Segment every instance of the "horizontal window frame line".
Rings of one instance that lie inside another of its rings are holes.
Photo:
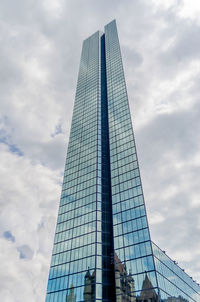
[[[146,240],[139,243],[136,243],[129,245],[126,246],[121,248],[115,249],[117,251],[121,249],[123,249],[134,246],[149,242],[151,242],[151,240]],[[153,254],[154,253],[150,254],[153,255]]]
[[[138,159],[134,160],[126,164],[124,164],[113,169],[111,169],[111,173],[114,171],[123,167],[131,164],[132,163],[137,163],[137,167],[133,169],[139,168],[138,167],[139,165],[138,164],[138,160],[136,160]],[[119,159],[119,161],[120,161],[120,160]],[[123,174],[124,174],[124,173],[123,172]]]
[[[69,204],[72,203],[79,201],[84,198],[87,198],[88,196],[95,195],[96,197],[96,192],[94,193],[92,193],[85,196],[86,197],[76,199],[72,201],[70,201],[64,204],[60,204],[59,208]],[[61,200],[67,197],[68,196],[63,196],[65,197],[61,197],[60,200]],[[94,201],[92,202],[94,202],[98,201],[96,200]]]
[[[126,160],[126,158],[136,155],[136,150],[135,152],[121,158],[115,159],[117,160],[112,161],[112,164],[115,164],[117,162]],[[115,155],[114,156],[119,156],[117,155],[123,152],[125,151],[123,151]],[[113,157],[113,155],[111,156],[112,157]]]
[[[71,161],[71,156],[72,158],[71,154],[70,155],[70,157],[68,157],[69,152],[70,153],[73,153],[73,158],[75,155],[78,159],[80,156],[81,151],[83,153],[85,152],[88,156],[88,153],[87,154],[88,150],[93,150],[89,153],[94,153],[96,152],[96,147],[97,145],[100,146],[98,145],[100,144],[96,144],[96,140],[95,142],[94,140],[93,146],[84,145],[80,146],[80,144],[81,143],[77,143],[79,146],[74,146],[70,148],[67,154],[65,166],[65,171],[68,164],[68,161]],[[100,151],[100,147],[99,147],[99,151]],[[99,143],[99,141],[97,142],[98,143]]]
[[[91,211],[85,214],[81,214],[78,216],[73,217],[70,219],[65,220],[61,222],[57,222],[57,225],[63,223],[63,222],[67,222],[78,218],[84,216],[98,211],[99,210],[95,210]],[[80,224],[83,225],[85,224]],[[101,212],[100,210],[99,212]]]
[[[132,185],[131,183],[131,186],[122,190],[123,189],[119,189],[119,192],[115,193],[113,193],[113,195],[124,192],[125,191],[136,188],[136,187],[141,186],[141,179],[138,175],[137,177],[121,182],[119,182],[119,183],[112,186],[112,190],[114,190],[114,188],[130,181],[134,180],[135,178],[139,178],[140,182],[139,184]]]
[[[95,176],[90,178],[90,179],[85,180],[81,182],[77,182],[76,184],[71,186],[67,188],[64,189],[67,190],[68,190],[72,188],[80,185],[90,181],[94,179],[95,179],[96,174]],[[65,181],[67,182],[63,182],[63,186],[70,182],[71,181]]]
[[[151,256],[152,256],[153,259],[153,255],[152,254],[148,254],[146,255],[134,258],[129,259],[122,262],[123,261],[118,262],[114,262],[117,264],[120,263],[125,264],[131,261],[132,261],[145,258]],[[137,275],[137,273],[133,274],[131,275]],[[148,270],[151,271],[153,270]]]
[[[156,271],[154,270],[149,270],[135,274],[131,274],[131,276],[136,276],[141,275],[147,273],[155,272],[155,275],[156,275]],[[136,290],[139,291],[141,292],[141,290]],[[157,287],[153,287],[151,288],[155,288]],[[119,278],[118,277],[118,279],[119,279]],[[156,276],[155,276],[155,277],[156,277]]]
[[[121,126],[120,128],[120,123],[118,123],[118,125],[115,124],[111,126],[110,136],[112,139],[115,135],[115,132],[119,130],[122,130],[123,129],[122,133],[126,133],[126,131],[128,131],[132,129],[132,125],[131,124],[125,125],[121,125]],[[122,123],[125,121],[121,122]]]
[[[96,188],[96,190],[96,191],[88,195],[94,194],[99,192],[97,192],[97,187],[96,186],[98,185],[96,184],[85,188],[81,190],[77,190],[79,191],[76,190],[73,194],[76,194],[76,196],[78,192],[79,193],[83,191],[87,190],[91,188]],[[64,189],[63,191],[62,189],[62,193],[66,192],[68,189]],[[69,194],[68,196],[70,196]]]
[[[71,287],[67,287],[66,289],[58,290],[50,292],[47,292],[47,294],[51,294],[64,291],[67,291],[71,289]],[[83,287],[84,289],[84,284],[79,286],[74,287],[74,289],[75,289]],[[95,281],[96,286],[98,284],[102,285],[102,283],[96,282]],[[104,301],[101,299],[97,299],[97,301]],[[81,302],[84,300],[80,301],[80,300],[77,302]]]
[[[54,246],[61,243],[74,239],[76,239],[78,236],[78,238],[87,235],[85,234],[81,234],[83,235],[76,236],[69,239],[63,240],[58,242],[54,242],[54,245],[52,246]],[[96,230],[88,233],[87,234],[97,233],[96,232],[98,231]],[[101,220],[96,220],[99,221]],[[99,241],[98,243],[100,243]]]
[[[70,148],[77,148],[77,145],[82,144],[83,144],[87,145],[88,141],[89,143],[93,143],[97,141],[98,134],[97,136],[97,134],[95,130],[95,134],[96,134],[94,138],[94,134],[90,133],[92,134],[87,137],[85,136],[86,138],[82,139],[78,139],[74,140],[79,142],[74,143],[72,142],[74,141],[70,142],[69,143]]]
[[[73,139],[77,137],[80,133],[81,129],[82,130],[84,134],[89,134],[93,131],[97,132],[96,131],[97,127],[96,122],[96,120],[94,120],[92,125],[91,126],[90,128],[88,124],[88,127],[86,127],[86,124],[82,124],[81,122],[83,122],[79,120],[79,124],[77,121],[77,125],[75,124],[73,125],[72,130],[70,133],[70,140],[72,139],[71,143],[72,141],[73,143]]]
[[[138,232],[145,229],[149,229],[148,226],[144,228],[141,228],[135,231],[131,231],[129,232],[124,234],[124,233],[120,235],[114,236],[114,239],[119,237],[120,236],[125,236],[125,235],[133,233]],[[142,242],[137,243],[139,244]],[[145,240],[148,241],[150,240]],[[120,249],[120,248],[119,247],[119,249]]]
[[[76,209],[78,209],[89,205],[94,203],[95,205],[96,201],[95,199],[95,201],[85,204],[81,206],[75,208],[62,213],[58,214],[58,216],[65,214],[69,212],[71,212]]]
[[[52,268],[67,264],[67,263],[71,263],[70,264],[74,262],[79,261],[90,258],[91,257],[101,256],[100,257],[102,256],[98,254],[96,254],[89,256],[80,258],[80,259],[75,260],[71,261],[72,260],[68,261],[58,264],[50,266],[50,268]],[[57,277],[49,279],[49,280],[59,278],[62,276],[58,277]],[[73,274],[78,274],[76,273],[70,273]],[[68,273],[67,275],[69,275]]]
[[[71,148],[72,147],[76,147],[77,144],[80,144],[88,141],[87,140],[91,141],[90,142],[90,143],[96,140],[97,136],[97,131],[94,131],[92,132],[87,135],[85,133],[85,135],[78,138],[73,139],[75,140],[70,140],[69,144]],[[80,128],[83,129],[83,128],[84,127]],[[95,132],[95,136],[94,134]]]
[[[96,245],[97,243],[100,244],[102,243],[100,242],[95,242],[94,240],[94,242],[87,244],[77,247],[68,249],[63,251],[52,254],[52,256],[54,256],[62,254],[68,252],[70,253],[76,249],[79,249],[85,247],[90,246],[94,244]],[[102,256],[103,255],[96,254],[93,255],[85,257],[83,257],[79,259],[78,260],[84,259],[92,256],[92,257],[96,256],[95,257],[98,255],[98,256]],[[76,260],[70,261],[72,260],[64,262],[64,264],[76,261]],[[56,264],[54,265],[49,266],[52,267],[60,265],[63,265],[61,264]]]
[[[114,205],[121,202],[122,203],[127,200],[130,200],[130,198],[126,198],[128,199],[121,200],[117,202],[111,204]],[[141,193],[137,195],[136,195],[133,197],[131,198],[137,198],[135,197],[143,196],[143,200],[144,199],[144,195]],[[122,191],[118,193],[112,194],[112,197],[123,192],[127,191],[128,190],[123,190],[125,191]]]
[[[65,167],[66,167],[68,163],[67,164],[68,161],[71,162],[78,160],[76,159],[72,160],[73,157],[79,155],[79,154],[78,152],[77,154],[73,154],[73,156],[69,157],[66,158],[66,162]],[[92,151],[88,153],[84,156],[89,156],[89,155],[94,153],[94,151]],[[82,157],[78,156],[78,158],[80,158]],[[82,159],[84,157],[83,155]]]
[[[137,290],[130,292],[133,293],[140,294],[141,292],[141,290]],[[157,287],[153,287],[150,289],[158,290],[159,290],[159,289],[158,285]],[[123,295],[124,294],[118,294],[115,296],[119,297]],[[147,291],[148,291],[148,289],[144,290]],[[78,301],[81,302],[83,301]]]
[[[135,218],[124,221],[116,224],[113,224],[113,227],[118,226],[118,225],[126,223],[132,221],[136,220],[140,218],[146,217],[146,214]]]
[[[125,172],[120,174],[119,174],[115,176],[112,176],[111,179],[113,180],[115,178],[119,178],[121,176],[125,175],[127,172]],[[128,171],[128,174],[129,173],[134,172],[132,171],[138,170],[138,172],[139,172],[139,168],[137,168],[139,167],[135,168],[132,170]],[[141,175],[138,173],[138,175],[134,177],[138,177]],[[132,178],[131,177],[131,179],[132,179]],[[121,182],[120,181],[120,183],[121,183]]]
[[[77,169],[78,166],[77,165],[75,171],[70,171],[70,174],[69,171],[70,170],[74,169],[75,168],[71,168],[67,170],[65,170],[65,172],[69,172],[66,174],[64,174],[65,179],[66,177],[70,177],[76,173],[81,172],[84,170],[87,170],[93,167],[94,167],[91,171],[87,171],[82,175],[77,176],[76,178],[81,178],[83,176],[87,175],[89,173],[99,170],[97,166],[98,166],[98,162],[91,164],[90,165],[80,169]],[[74,178],[73,179],[74,181]]]
[[[75,174],[73,173],[77,173],[83,170],[83,169],[79,170],[75,171],[77,172],[73,172],[69,174],[65,174],[64,172],[64,178],[71,177],[73,175]],[[80,178],[86,175],[88,175],[88,171],[87,173],[85,173],[82,175],[77,176],[69,180],[71,181],[76,180],[74,179]],[[96,171],[97,169],[92,170],[94,171],[90,171],[90,173],[92,173]],[[66,173],[69,169],[65,171]],[[94,165],[89,165],[92,166]]]
[[[123,212],[129,211],[133,209],[137,209],[139,207],[144,206],[144,202],[143,204],[135,206],[129,209],[124,210],[114,213],[113,216],[114,216],[120,213],[125,213]],[[120,200],[119,204],[125,202],[123,201],[121,202]],[[130,199],[125,199],[128,200]],[[147,216],[146,214],[145,216]],[[133,220],[132,218],[131,220]]]
[[[88,224],[88,223],[83,223],[85,224],[78,225],[77,227],[73,227],[69,229],[63,231],[57,232],[54,234],[56,235],[64,232],[67,231],[76,229],[78,227],[81,227]],[[100,220],[95,220],[97,219],[90,221],[89,223],[92,223],[98,221]],[[95,231],[97,230],[90,232],[88,234],[93,232],[97,232]],[[81,236],[83,235],[79,235],[79,237]],[[78,236],[73,237],[75,238]]]
[[[113,157],[117,157],[119,158],[118,160],[124,159],[124,158],[134,154],[136,154],[135,146],[134,146],[130,143],[131,146],[125,147],[124,148],[124,149],[119,151],[114,154],[113,153],[110,155],[113,159]],[[120,156],[122,156],[120,155],[126,152],[130,152],[129,154],[120,158],[118,157]],[[116,161],[112,161],[113,163]],[[127,144],[129,144],[128,142]]]
[[[80,218],[79,217],[87,215],[94,212],[99,211],[97,209],[95,210],[93,210],[89,212],[84,214],[80,214],[77,216],[73,216],[72,218],[59,222],[57,222],[57,225],[61,223],[66,222],[72,220],[76,218]],[[78,209],[81,209],[83,207],[77,207],[79,208],[76,208],[73,210],[70,211],[72,212]],[[85,207],[84,205],[83,208]],[[63,215],[65,214],[60,214]]]

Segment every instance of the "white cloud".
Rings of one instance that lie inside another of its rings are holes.
[[[40,164],[33,164],[30,159],[25,158],[9,152],[7,147],[0,145],[1,163],[0,173],[1,183],[1,191],[0,195],[1,205],[1,233],[10,232],[15,240],[9,240],[5,235],[1,239],[1,247],[0,256],[2,265],[1,268],[1,281],[2,291],[1,293],[3,301],[21,301],[25,300],[34,301],[42,301],[46,287],[47,274],[49,265],[49,259],[52,247],[52,234],[55,229],[55,221],[57,213],[60,190],[60,174]],[[41,277],[43,281],[40,283]]]
[[[199,21],[200,21],[200,3],[198,1],[192,0],[183,0],[183,4],[179,12],[179,15],[183,17],[188,18],[188,17],[192,19],[194,18]]]

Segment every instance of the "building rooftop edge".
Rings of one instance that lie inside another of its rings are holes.
[[[91,38],[92,36],[97,34],[98,33],[102,35],[104,32],[102,30],[98,30],[83,40],[84,41],[85,41]],[[104,26],[104,31],[106,27],[106,26],[110,25],[112,23],[116,23],[116,19],[114,19],[108,23]]]

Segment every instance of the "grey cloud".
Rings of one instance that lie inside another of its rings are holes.
[[[157,115],[147,126],[139,130],[137,136],[137,141],[141,148],[148,148],[149,152],[144,155],[149,157],[144,161],[147,166],[150,158],[148,158],[153,154],[157,153],[161,156],[159,164],[163,161],[163,156],[168,150],[174,154],[178,153],[184,161],[189,158],[192,159],[195,154],[199,152],[199,139],[197,139],[200,132],[200,125],[198,117],[200,113],[200,107],[198,102],[193,107],[188,110],[177,111],[169,114],[165,113]],[[153,144],[150,142],[154,142]]]
[[[61,177],[57,172],[50,169],[39,164],[33,164],[31,160],[20,157],[15,154],[10,152],[7,146],[0,144],[1,164],[0,174],[1,182],[0,204],[1,214],[0,227],[4,230],[9,230],[9,234],[15,237],[15,241],[6,240],[2,238],[0,255],[1,267],[1,296],[3,300],[7,301],[8,295],[12,302],[16,295],[19,300],[23,301],[25,295],[32,302],[42,300],[44,296],[48,271],[50,252],[52,248],[52,237],[48,234],[53,234],[55,228],[55,224],[57,209],[57,200],[59,200],[60,188],[59,182]],[[45,227],[38,229],[39,223]],[[46,207],[40,207],[42,202]],[[43,280],[38,284],[38,279]]]
[[[140,52],[135,51],[135,50],[128,47],[123,46],[125,47],[124,55],[123,55],[132,67],[136,68],[142,64],[143,60],[142,56],[138,53]]]
[[[189,60],[192,60],[199,59],[200,57],[198,49],[200,48],[199,35],[200,30],[200,26],[199,26],[193,22],[189,21],[185,23],[181,22],[177,25],[179,29],[175,28],[174,31],[175,29],[174,37],[172,36],[174,40],[172,43],[172,45],[162,52],[161,55],[162,63],[166,65],[167,64],[174,65],[175,62],[176,66],[178,65],[176,64],[184,64],[188,63]],[[177,30],[179,31],[179,35],[175,35]]]
[[[194,264],[199,256],[198,247],[199,228],[200,228],[199,220],[200,204],[197,199],[200,193],[199,184],[199,166],[195,164],[195,158],[199,157],[200,146],[199,141],[200,126],[198,117],[199,115],[199,104],[197,101],[190,109],[178,111],[168,114],[160,114],[145,126],[136,132],[136,140],[144,189],[150,222],[152,237],[154,241],[157,237],[156,243],[162,248],[183,267],[185,268],[187,272],[199,279],[199,265]],[[158,223],[154,223],[153,218],[158,211],[162,219]],[[192,249],[193,253],[189,253]]]
[[[160,73],[163,77],[176,75],[178,70],[187,70],[187,65],[194,61],[198,62],[200,58],[198,49],[200,48],[199,36],[200,28],[199,24],[194,20],[177,17],[176,10],[170,10],[164,17],[163,21],[165,25],[163,29],[160,34],[164,37],[161,38],[162,42],[160,43],[159,50],[158,58]]]

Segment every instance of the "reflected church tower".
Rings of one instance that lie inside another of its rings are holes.
[[[88,266],[88,271],[86,273],[85,277],[84,294],[84,301],[94,301],[95,295],[95,271],[91,274]]]
[[[142,285],[142,289],[139,297],[137,297],[137,301],[140,302],[155,302],[159,301],[158,296],[149,278],[148,277],[147,272],[145,275],[145,278]]]
[[[134,302],[136,301],[136,297],[134,292],[135,290],[135,286],[133,277],[132,277],[130,271],[128,275],[128,273],[126,267],[126,265],[122,264],[121,260],[118,257],[116,253],[115,254],[115,270],[116,290],[116,301],[119,302]]]
[[[115,254],[115,269],[116,291],[116,301],[119,302],[136,302],[135,288],[134,281],[134,280],[130,273],[127,272],[126,265],[122,264],[121,260],[118,257],[116,253]],[[88,269],[85,275],[84,296],[84,301],[95,301],[95,270],[91,275],[89,268]]]
[[[72,283],[71,286],[69,293],[69,296],[66,296],[66,302],[76,302],[76,296],[74,294],[74,287]]]

